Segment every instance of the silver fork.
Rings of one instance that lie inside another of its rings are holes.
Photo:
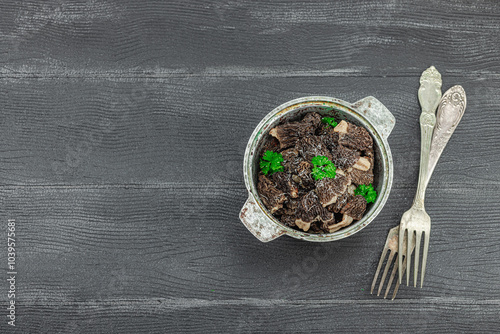
[[[419,183],[417,194],[411,209],[404,214],[399,226],[392,229],[390,231],[372,283],[371,293],[373,293],[377,278],[386,255],[387,251],[390,250],[390,254],[385,267],[383,276],[380,282],[377,296],[379,296],[389,268],[395,255],[398,254],[398,261],[394,264],[390,279],[389,280],[384,298],[386,298],[392,283],[396,270],[399,270],[399,277],[393,295],[394,300],[401,283],[401,279],[405,269],[407,270],[407,277],[409,277],[409,270],[410,258],[415,244],[413,238],[408,239],[404,233],[408,227],[406,216],[415,212],[426,212],[423,208],[423,198],[426,187],[422,188],[423,182],[427,177],[427,171],[432,132],[436,121],[435,112],[441,97],[441,75],[432,65],[422,73],[420,80],[420,87],[418,93],[419,100],[422,108],[422,112],[420,117],[421,131],[421,153]],[[422,205],[422,209],[415,204]],[[417,237],[417,241],[421,240]]]
[[[436,123],[432,138],[426,184],[428,183],[436,165],[445,147],[462,117],[465,111],[466,105],[466,95],[464,90],[461,85],[456,85],[445,92],[439,104]],[[387,261],[383,276],[380,282],[377,296],[379,296],[386,278],[387,273],[392,262],[399,249],[399,225],[389,231],[383,251],[372,283],[371,292],[372,293],[385,258],[388,251],[391,251]],[[402,276],[406,270],[407,238],[405,234],[401,253],[404,258],[402,268]],[[390,288],[399,264],[395,261],[391,275],[388,282],[384,298],[388,295]],[[400,283],[398,279],[391,299],[394,299],[398,291]],[[412,253],[415,246],[415,241],[410,246]]]
[[[378,265],[372,284],[370,293],[372,294],[376,284],[378,276],[382,267],[384,261],[388,252],[390,251],[382,277],[378,289],[377,296],[381,295],[380,294],[391,264],[394,262],[393,268],[388,282],[384,296],[384,300],[386,298],[390,290],[393,280],[398,269],[398,263],[395,257],[398,252],[399,229],[399,225],[389,231],[383,251],[379,261]],[[403,267],[402,271],[404,275],[406,268],[406,246],[407,238],[404,238],[403,243],[404,247],[402,253],[405,258],[403,261]],[[396,282],[392,297],[393,301],[399,289],[400,284],[398,279]],[[413,252],[414,243],[411,248]]]
[[[421,87],[419,91],[419,98],[422,108],[422,113],[420,118],[421,130],[421,162],[418,188],[412,208],[403,214],[400,225],[399,238],[399,250],[404,247],[402,240],[406,231],[408,240],[407,245],[407,252],[411,254],[408,245],[412,243],[414,234],[416,238],[415,243],[414,285],[416,288],[422,232],[424,234],[424,245],[422,259],[422,267],[420,283],[422,288],[424,278],[429,245],[431,221],[424,208],[425,191],[431,175],[438,160],[451,135],[461,119],[466,108],[466,97],[462,86],[455,86],[448,90],[440,103],[438,114],[438,126],[432,131],[436,122],[436,118],[433,112],[434,99],[440,93],[441,79],[439,73],[435,74],[431,70],[428,74],[424,73],[421,78]],[[407,271],[407,285],[409,285],[411,255],[407,257],[406,267]],[[399,284],[402,280],[402,271],[399,267]],[[403,265],[401,254],[398,258],[399,266]],[[431,148],[431,136],[432,132],[432,144]]]
[[[442,83],[440,73],[432,66],[422,73],[420,80],[420,87],[418,92],[418,96],[422,111],[420,116],[421,138],[421,145],[420,166],[418,183],[416,195],[411,208],[403,214],[400,224],[399,237],[399,252],[398,257],[399,269],[399,282],[401,285],[402,279],[402,267],[403,257],[401,253],[405,233],[407,233],[407,254],[406,259],[407,285],[409,285],[411,258],[411,251],[409,247],[414,241],[414,235],[416,235],[414,259],[415,259],[414,272],[414,286],[416,287],[418,269],[421,238],[424,232],[424,245],[422,262],[421,283],[421,287],[423,285],[430,234],[430,227],[431,221],[429,216],[425,210],[424,202],[428,176],[428,171],[429,157],[432,135],[436,121],[435,111],[439,103],[441,96],[441,87]]]

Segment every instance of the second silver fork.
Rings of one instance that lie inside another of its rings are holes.
[[[426,187],[436,165],[438,160],[455,129],[462,117],[466,107],[466,97],[465,92],[461,86],[457,85],[449,89],[443,96],[439,104],[436,125],[433,132],[431,146],[428,160],[427,175],[424,181]],[[371,292],[372,294],[384,260],[388,251],[390,251],[390,255],[385,268],[379,287],[377,296],[379,295],[383,286],[389,268],[396,253],[404,259],[401,267],[398,262],[394,263],[393,269],[389,280],[384,298],[386,298],[395,274],[399,266],[401,269],[399,276],[401,280],[407,266],[407,252],[411,255],[415,246],[415,242],[407,243],[407,235],[402,239],[403,243],[402,247],[399,247],[399,225],[390,231],[372,283]],[[399,288],[400,280],[397,281],[392,298],[394,299]],[[416,277],[417,269],[415,269],[414,276],[414,282],[416,286]],[[423,283],[423,273],[422,271],[421,284]],[[417,251],[415,257],[420,256]],[[418,263],[416,260],[416,268],[418,268]],[[409,274],[407,278],[409,281]]]
[[[420,285],[422,288],[425,273],[429,244],[431,223],[430,218],[425,211],[424,203],[425,193],[428,183],[436,165],[444,149],[465,111],[466,105],[466,95],[464,89],[459,84],[449,89],[443,96],[439,104],[439,108],[437,114],[437,121],[432,133],[432,139],[428,153],[427,161],[421,159],[425,164],[424,172],[422,175],[422,165],[420,171],[419,184],[417,189],[417,193],[412,208],[404,213],[400,224],[399,237],[399,251],[398,262],[401,267],[402,261],[401,251],[405,246],[402,240],[407,231],[407,241],[406,245],[409,256],[406,257],[407,285],[409,285],[409,279],[411,259],[411,251],[414,243],[415,250],[414,257],[415,261],[414,268],[414,285],[416,288],[422,232],[424,235],[424,246],[422,258],[422,264]],[[427,133],[424,134],[424,129],[426,122],[422,123],[421,117],[422,133],[422,142]],[[399,270],[399,283],[401,283],[403,273],[400,266]],[[414,233],[416,238],[415,242],[413,242]],[[422,156],[424,153],[424,147],[422,147]]]

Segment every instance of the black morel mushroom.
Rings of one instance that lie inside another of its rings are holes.
[[[302,160],[302,158],[299,154],[298,150],[295,148],[290,148],[281,152],[282,156],[284,160],[282,163],[283,166],[285,171],[289,173],[295,173],[299,165]]]
[[[361,196],[362,195],[358,195],[356,196],[355,196],[342,208],[341,213],[345,215],[347,215],[351,217],[355,220],[360,220],[363,216],[366,210],[367,204],[365,197]]]
[[[310,163],[306,161],[301,161],[298,166],[296,170],[296,176],[298,179],[300,186],[306,189],[310,189],[314,187],[315,186],[315,182],[312,177],[312,169],[313,165]]]
[[[374,178],[373,169],[372,169],[365,171],[353,168],[350,168],[348,173],[351,177],[352,183],[358,185],[362,184],[367,185],[373,183]]]
[[[285,215],[289,215],[294,216],[296,215],[296,211],[299,205],[300,200],[298,199],[288,199],[284,204],[283,211]]]
[[[330,205],[336,202],[339,196],[346,192],[348,186],[351,182],[350,176],[344,175],[341,170],[337,170],[336,178],[324,178],[316,182],[316,191],[323,207]]]
[[[332,150],[332,161],[336,167],[346,171],[350,167],[354,166],[360,158],[360,153],[354,150],[349,149],[339,145]]]
[[[312,124],[308,122],[294,122],[276,126],[276,127],[270,130],[269,134],[274,137],[278,139],[280,143],[280,149],[288,148],[294,146],[299,139],[308,136],[313,135],[315,131],[316,127]]]
[[[311,112],[306,115],[301,122],[302,123],[307,123],[313,126],[315,131],[322,123],[322,118],[319,114],[315,112]]]
[[[326,156],[330,160],[333,158],[329,150],[323,141],[321,137],[315,136],[310,136],[302,138],[298,141],[296,145],[300,155],[307,161],[311,161],[311,159],[317,156]]]
[[[338,222],[340,223],[336,223],[329,225],[328,226],[328,232],[331,233],[332,233],[340,229],[349,225],[353,222],[353,218],[347,215],[344,215],[342,221]]]
[[[335,213],[339,213],[343,207],[347,204],[354,195],[354,192],[356,188],[356,187],[352,184],[348,186],[346,191],[337,198],[336,202],[332,204],[327,206],[328,210]]]
[[[329,129],[327,133],[321,135],[320,137],[327,148],[331,151],[335,150],[336,148],[339,144],[339,133],[333,131],[333,130],[330,126]]]
[[[283,202],[285,202],[287,198],[284,192],[275,187],[275,184],[267,177],[263,175],[259,175],[258,191],[262,200],[264,204],[268,209],[272,213],[274,213],[283,207]]]
[[[294,215],[287,215],[285,214],[281,216],[280,221],[286,226],[290,227],[294,227],[296,226],[295,222],[296,218]]]
[[[323,207],[320,203],[317,195],[314,191],[310,191],[310,192],[303,196],[299,203],[297,210],[297,218],[295,224],[304,231],[308,231],[311,225],[315,221],[321,221],[324,223],[329,223],[334,221],[334,215]]]
[[[278,140],[277,139],[273,137],[269,137],[269,139],[264,145],[262,149],[262,153],[261,155],[265,152],[269,150],[269,151],[278,152],[280,148],[280,144]]]
[[[283,172],[276,172],[271,175],[271,179],[273,180],[276,185],[277,188],[282,191],[289,195],[292,198],[297,198],[298,196],[298,186],[292,179],[291,175],[287,173]]]
[[[356,125],[342,121],[335,127],[335,132],[339,133],[339,144],[344,146],[355,150],[362,151],[372,149],[373,145],[373,139],[365,128],[356,126]]]

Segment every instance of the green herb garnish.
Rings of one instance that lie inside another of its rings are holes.
[[[283,160],[282,154],[268,150],[263,154],[263,155],[261,159],[260,160],[260,168],[264,175],[270,175],[276,172],[285,170],[281,163]]]
[[[360,195],[366,198],[367,203],[374,203],[377,196],[377,194],[372,185],[373,184],[367,185],[369,186],[362,184],[357,187],[355,191],[355,195]]]
[[[322,120],[323,123],[327,124],[327,126],[336,127],[338,124],[333,117],[323,117]]]
[[[314,166],[312,170],[312,175],[315,180],[319,180],[325,178],[325,177],[330,178],[335,178],[336,174],[336,168],[334,164],[327,157],[323,156],[317,156],[311,159],[311,161]]]

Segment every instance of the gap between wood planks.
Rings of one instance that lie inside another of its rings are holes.
[[[383,304],[387,305],[387,300],[376,298],[368,300],[340,300],[336,299],[328,300],[295,300],[273,299],[244,298],[240,299],[216,300],[209,300],[190,298],[146,298],[144,299],[112,299],[80,301],[52,300],[45,300],[32,303],[28,300],[23,300],[23,304],[36,306],[41,305],[47,306],[76,305],[96,308],[110,306],[115,306],[126,308],[136,308],[136,305],[147,306],[154,306],[166,309],[184,309],[204,307],[225,306],[244,306],[267,307],[279,306],[290,307],[297,307],[309,305],[319,307],[327,305],[357,304],[370,305],[378,305]],[[500,299],[494,299],[489,300],[481,299],[461,298],[447,297],[431,297],[422,299],[397,299],[390,305],[405,304],[424,305],[437,304],[441,306],[444,304],[452,306],[457,305],[489,305],[500,306]]]
[[[397,70],[389,68],[375,71],[370,71],[369,67],[328,69],[322,70],[299,70],[283,67],[247,67],[241,66],[219,67],[210,67],[196,71],[187,69],[147,68],[139,70],[125,70],[121,71],[113,70],[90,70],[80,69],[68,70],[45,66],[24,65],[19,67],[0,66],[0,80],[5,79],[100,79],[127,81],[133,79],[159,80],[173,78],[236,78],[240,77],[249,78],[282,78],[305,77],[371,77],[375,78],[408,77],[414,78],[420,76],[422,68],[412,68]],[[493,71],[445,70],[441,71],[442,75],[448,77],[493,79],[500,79],[500,73]]]

